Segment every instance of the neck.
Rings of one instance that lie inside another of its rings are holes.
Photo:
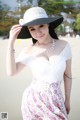
[[[53,38],[49,37],[51,38],[49,38],[44,41],[37,41],[37,44],[40,45],[47,45],[53,42]]]

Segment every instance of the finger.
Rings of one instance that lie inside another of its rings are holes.
[[[20,28],[17,28],[11,31],[10,32],[10,37],[15,39],[15,37],[16,39],[18,35],[21,30]]]
[[[19,25],[16,25],[12,26],[11,30],[15,29],[16,28],[21,28],[23,27]]]
[[[16,33],[16,31],[20,31],[21,29],[21,27],[17,27],[17,28],[11,30],[10,33]]]
[[[14,26],[16,27],[12,27],[11,30],[13,30],[17,28],[23,28],[20,26]]]
[[[16,38],[21,30],[17,29],[15,29],[17,30],[12,33],[15,34]]]

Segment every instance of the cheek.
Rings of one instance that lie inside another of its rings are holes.
[[[48,28],[46,28],[42,31],[47,35],[49,32]]]
[[[35,33],[30,31],[31,36],[33,37],[35,34]]]
[[[37,39],[36,37],[36,33],[34,32],[30,32],[30,33],[32,37],[32,38]]]

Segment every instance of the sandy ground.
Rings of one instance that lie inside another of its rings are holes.
[[[8,40],[2,40],[2,38],[0,38],[0,112],[8,112],[8,120],[22,120],[21,109],[21,102],[22,94],[26,87],[28,87],[31,81],[32,75],[30,69],[28,67],[24,69],[21,73],[13,77],[11,77],[7,76],[6,71],[6,54],[8,42]],[[79,39],[63,37],[61,39],[67,40],[70,43],[72,52],[72,73],[73,81],[71,97],[71,111],[69,115],[69,120],[80,120],[80,102],[79,91],[80,85],[80,39],[78,38]],[[15,56],[17,56],[22,49],[22,48],[31,43],[30,40],[21,40],[20,42],[16,41],[15,45],[16,53],[15,51]]]

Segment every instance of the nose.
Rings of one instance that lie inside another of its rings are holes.
[[[37,29],[36,31],[36,35],[41,35],[41,33],[40,29]]]

